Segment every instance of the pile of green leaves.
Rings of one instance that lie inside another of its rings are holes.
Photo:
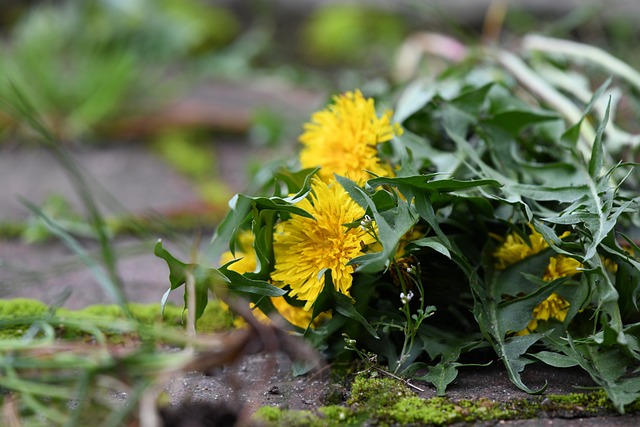
[[[530,393],[543,393],[545,388],[532,389],[520,379],[525,366],[535,362],[558,367],[581,366],[606,393],[619,411],[640,397],[640,377],[635,369],[640,359],[640,263],[636,257],[640,250],[631,234],[638,225],[638,178],[633,165],[622,158],[635,149],[633,137],[623,138],[613,119],[618,93],[609,79],[595,88],[584,101],[569,96],[519,57],[503,51],[474,52],[436,76],[418,79],[379,100],[387,103],[396,98],[394,120],[404,128],[404,134],[383,145],[379,153],[397,167],[394,177],[373,177],[362,187],[341,176],[338,181],[375,222],[383,249],[351,260],[357,266],[350,298],[335,291],[329,274],[313,315],[330,310],[332,319],[315,329],[298,330],[334,361],[357,354],[384,363],[397,374],[429,381],[442,395],[466,362],[480,363],[497,355],[515,386]],[[214,252],[228,242],[233,252],[239,230],[249,227],[254,233],[259,270],[241,275],[224,266],[218,269],[179,262],[158,243],[155,253],[166,260],[171,270],[171,291],[180,287],[195,270],[194,292],[197,317],[204,311],[211,291],[243,295],[265,312],[273,310],[267,297],[285,294],[269,282],[274,263],[272,243],[275,224],[293,214],[309,216],[295,204],[308,194],[314,170],[298,170],[295,165],[285,165],[274,174],[269,196],[236,195],[213,241]],[[494,252],[501,238],[512,232],[527,240],[530,227],[543,236],[549,247],[502,270],[496,270]],[[515,333],[526,328],[534,308],[557,291],[571,304],[564,321],[548,321],[526,336]],[[549,281],[541,278],[550,257],[560,255],[577,260],[582,266],[578,274]],[[401,302],[398,282],[403,261],[412,267],[401,289],[413,283],[420,292],[412,304]],[[409,230],[420,230],[421,237],[408,243],[405,258],[397,260],[397,247]],[[568,62],[532,59],[565,75],[575,72]]]

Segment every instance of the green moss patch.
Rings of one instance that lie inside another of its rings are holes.
[[[0,338],[14,338],[22,336],[34,320],[48,315],[49,309],[44,303],[37,301],[24,298],[15,298],[17,299],[4,300],[0,299]]]
[[[109,321],[126,320],[127,318],[121,307],[114,305],[94,305],[78,310],[71,310],[60,308],[53,310],[40,301],[22,298],[0,300],[0,338],[14,338],[22,336],[29,326],[37,321],[44,321],[58,327],[58,333],[65,339],[85,338],[87,329],[79,328],[67,328],[59,326],[68,322],[87,325],[89,328],[93,323],[98,321],[102,324]],[[160,304],[141,304],[131,303],[127,306],[134,320],[144,325],[156,325],[161,324],[172,327],[183,328],[185,324],[186,314],[181,306],[166,305],[162,311]],[[233,325],[233,316],[216,301],[211,301],[205,310],[204,315],[197,321],[197,329],[201,332],[212,332],[230,329]],[[109,334],[109,330],[102,330],[103,333]]]
[[[255,413],[256,419],[268,425],[317,426],[348,426],[371,425],[383,426],[404,425],[431,425],[442,426],[457,423],[474,423],[482,421],[520,419],[539,417],[553,417],[572,418],[596,416],[617,413],[604,392],[600,391],[562,395],[535,396],[529,399],[516,399],[505,402],[495,402],[488,399],[454,401],[447,398],[437,397],[426,399],[420,398],[401,382],[385,378],[371,378],[361,374],[352,382],[351,395],[345,406],[333,405],[319,408],[314,411],[296,411],[284,410],[274,407],[263,407]],[[626,408],[627,412],[634,413],[640,411],[640,402]]]
[[[0,318],[5,319],[5,318],[39,316],[44,315],[49,309],[47,305],[39,301],[23,298],[14,298],[16,299],[0,300]]]

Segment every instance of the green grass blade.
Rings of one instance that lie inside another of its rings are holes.
[[[84,248],[78,243],[76,239],[60,227],[36,206],[28,201],[22,201],[48,228],[54,235],[62,240],[83,262],[90,270],[106,294],[110,296],[117,304],[121,306],[126,313],[128,313],[128,309],[126,305],[126,299],[120,286],[112,281],[112,276],[105,272],[94,258],[90,256]]]

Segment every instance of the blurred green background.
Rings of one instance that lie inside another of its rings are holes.
[[[183,117],[169,117],[162,123],[142,121],[178,99],[190,96],[203,84],[212,80],[236,83],[246,88],[280,85],[284,90],[301,87],[324,95],[370,82],[369,86],[394,84],[391,74],[399,47],[409,34],[418,31],[437,31],[452,35],[465,42],[477,43],[487,32],[483,25],[488,5],[504,3],[484,1],[421,2],[407,0],[395,2],[370,1],[340,2],[303,1],[121,0],[5,1],[0,16],[0,95],[8,97],[7,79],[22,87],[62,141],[73,143],[101,143],[115,139],[148,139],[166,131],[168,127],[203,127],[209,130],[246,133],[258,144],[276,144],[286,129],[285,119],[279,111],[256,108],[245,123],[233,124],[215,118],[187,120]],[[523,34],[537,32],[554,36],[574,38],[601,46],[637,66],[638,29],[634,16],[621,7],[616,15],[614,6],[629,3],[620,0],[605,4],[595,1],[584,1],[579,8],[569,2],[526,1],[510,3],[501,30],[501,42],[507,44]],[[5,114],[0,117],[0,137],[5,140],[19,132],[21,126]]]

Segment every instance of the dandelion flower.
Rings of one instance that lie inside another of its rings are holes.
[[[348,295],[352,284],[353,265],[347,265],[348,262],[362,253],[363,247],[374,242],[374,238],[365,230],[360,227],[346,228],[344,224],[351,223],[363,217],[365,212],[337,182],[326,183],[315,177],[312,182],[312,192],[309,197],[296,205],[312,215],[314,219],[293,215],[290,219],[279,224],[274,233],[273,244],[275,260],[275,268],[271,276],[274,282],[282,286],[288,285],[291,289],[290,295],[306,302],[303,309],[310,310],[324,286],[324,276],[319,277],[325,269],[330,270],[334,286],[339,292]]]
[[[285,298],[281,296],[282,297],[271,297],[270,299],[277,312],[286,320],[293,325],[303,329],[305,329],[311,324],[312,327],[317,327],[323,322],[331,317],[329,313],[322,313],[312,321],[312,316],[313,314],[311,310],[307,311],[302,307],[290,305]],[[270,319],[260,310],[255,310],[254,314],[257,319],[264,323],[269,323]]]
[[[540,233],[539,233],[530,225],[531,232],[528,236],[530,244],[525,241],[518,233],[509,233],[506,237],[501,245],[495,250],[493,254],[496,259],[496,268],[500,270],[504,269],[514,264],[547,248],[549,246]]]
[[[222,254],[220,260],[220,264],[225,264],[235,259],[240,259],[228,267],[231,270],[241,274],[256,271],[257,260],[253,245],[254,237],[252,232],[248,231],[243,231],[238,234],[238,243],[235,258],[229,250]],[[312,312],[306,311],[301,307],[290,305],[285,298],[281,297],[271,297],[271,302],[282,317],[292,324],[301,328],[306,328],[310,323],[312,319]],[[255,316],[260,322],[267,323],[271,321],[261,310],[257,309],[253,311]],[[316,326],[329,316],[323,313],[313,321],[312,326]],[[233,322],[236,327],[240,327],[244,325],[244,321],[240,318]],[[220,301],[223,308],[228,311],[228,307],[224,302]],[[252,309],[255,305],[251,304]]]
[[[540,252],[549,246],[542,236],[529,224],[531,232],[528,236],[530,244],[525,241],[517,232],[508,234],[501,245],[494,252],[497,270],[504,269],[520,261]],[[540,321],[546,321],[553,319],[563,322],[568,312],[570,304],[565,298],[554,292],[534,308],[532,314],[532,319],[524,330],[517,332],[516,335],[526,335],[536,330]],[[549,258],[549,263],[543,275],[544,281],[551,281],[563,277],[571,276],[577,274],[582,266],[577,260],[561,255]],[[565,231],[559,238],[567,237],[570,233]]]
[[[300,155],[301,166],[305,168],[321,166],[319,175],[324,181],[332,180],[334,173],[345,176],[359,184],[363,183],[371,176],[367,170],[379,176],[390,176],[393,172],[388,166],[381,164],[376,145],[391,140],[394,135],[402,134],[402,127],[391,123],[392,111],[386,111],[379,118],[376,114],[373,98],[364,98],[360,90],[333,97],[334,102],[325,109],[312,115],[311,122],[304,125],[304,132],[299,139],[303,146]]]
[[[239,260],[229,266],[229,270],[231,270],[241,274],[248,272],[255,272],[257,265],[257,258],[253,246],[254,237],[252,231],[242,230],[237,237],[238,243],[235,253],[236,257],[229,251],[225,252],[221,255],[220,262],[223,265],[233,260]]]
[[[551,318],[563,323],[570,307],[570,303],[565,298],[554,292],[547,298],[536,306],[533,310],[532,315],[532,319],[524,330],[518,332],[516,335],[527,335],[536,330],[539,324],[539,321],[547,321]]]
[[[617,273],[618,269],[618,264],[610,258],[606,258],[602,256],[600,256],[601,261],[606,271],[608,271],[614,274]]]
[[[560,322],[564,322],[570,306],[570,302],[555,292],[550,295],[550,296],[540,303],[533,309],[532,316],[533,318],[525,330],[519,332],[518,335],[525,335],[534,331],[538,326],[538,320],[547,321],[550,319],[554,319]],[[542,278],[546,281],[551,281],[563,277],[572,276],[580,272],[582,265],[578,260],[560,255],[550,258],[549,263]]]
[[[549,263],[545,271],[543,278],[546,281],[551,281],[563,277],[571,276],[579,273],[579,269],[582,268],[582,264],[578,260],[561,255],[550,258]]]
[[[533,311],[533,317],[537,320],[547,321],[550,319],[554,319],[562,322],[565,320],[570,304],[565,298],[556,293],[552,293],[549,297],[536,306]]]

